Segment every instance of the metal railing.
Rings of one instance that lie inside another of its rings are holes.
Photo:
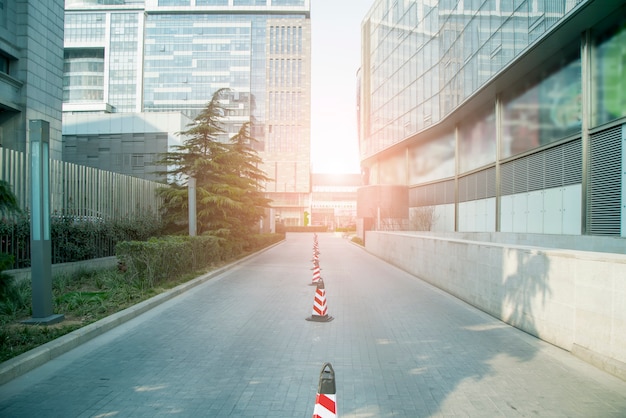
[[[89,224],[130,220],[138,216],[150,216],[159,219],[160,211],[163,201],[157,194],[157,188],[166,186],[164,184],[117,173],[51,159],[49,176],[50,186],[50,210],[53,221],[70,219],[74,222]],[[22,152],[0,148],[0,179],[9,183],[21,209],[28,215],[30,195],[30,174],[27,155]],[[24,219],[25,214],[0,219],[3,224],[0,230],[0,252],[11,254],[15,259],[14,268],[19,268],[29,264],[30,252],[28,223]],[[94,239],[96,248],[92,252],[101,256],[113,255],[114,247],[109,239]],[[71,261],[57,255],[68,251],[59,252],[53,243],[53,263]],[[61,241],[56,246],[63,245]]]

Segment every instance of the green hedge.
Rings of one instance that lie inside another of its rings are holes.
[[[151,287],[163,280],[179,277],[207,267],[213,263],[233,259],[245,254],[265,247],[284,239],[284,235],[278,234],[251,235],[245,242],[238,242],[213,236],[170,236],[158,238],[152,238],[147,241],[129,241],[118,243],[116,247],[116,253],[120,266],[124,270],[131,280],[138,280]]]
[[[115,245],[119,242],[133,240],[141,241],[153,236],[162,236],[163,223],[151,214],[134,214],[123,220],[104,220],[99,218],[68,215],[55,215],[51,217],[51,255],[53,264],[79,261],[111,256],[115,255]],[[7,269],[18,269],[30,266],[30,220],[28,212],[11,218],[0,218],[0,253],[5,253],[13,257],[13,262]]]

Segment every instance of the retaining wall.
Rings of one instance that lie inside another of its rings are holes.
[[[497,242],[457,239],[448,235],[443,237],[430,234],[367,231],[365,242],[367,251],[509,324],[564,349],[604,370],[626,380],[626,255],[567,249],[544,248]]]
[[[52,276],[63,274],[72,274],[82,270],[87,271],[110,268],[116,267],[118,259],[115,255],[110,257],[107,257],[82,261],[56,264],[51,264],[51,272]],[[31,280],[31,269],[29,268],[6,270],[3,272],[15,278],[15,280]]]

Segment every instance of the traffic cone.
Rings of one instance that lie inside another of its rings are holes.
[[[317,283],[316,293],[315,294],[313,308],[311,317],[305,319],[309,321],[322,322],[331,322],[334,318],[328,315],[328,312],[326,304],[326,294],[323,279],[320,279]]]
[[[313,414],[313,418],[328,418],[337,417],[336,387],[334,371],[330,363],[325,363],[322,368],[320,375],[314,410]]]
[[[313,275],[311,285],[317,285],[317,283],[320,279],[321,281],[321,269],[319,265],[319,263],[315,263],[314,266],[313,271]]]

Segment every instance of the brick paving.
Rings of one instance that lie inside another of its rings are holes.
[[[335,320],[323,324],[304,320],[312,314],[314,288],[311,284],[313,234],[288,234],[287,241],[239,264],[216,277],[99,336],[0,387],[0,417],[312,417],[320,370],[325,362],[331,362],[336,374],[338,417],[626,417],[626,383],[579,360],[568,353],[506,325],[365,252],[362,248],[332,234],[318,234],[321,272],[325,283],[328,312]]]

